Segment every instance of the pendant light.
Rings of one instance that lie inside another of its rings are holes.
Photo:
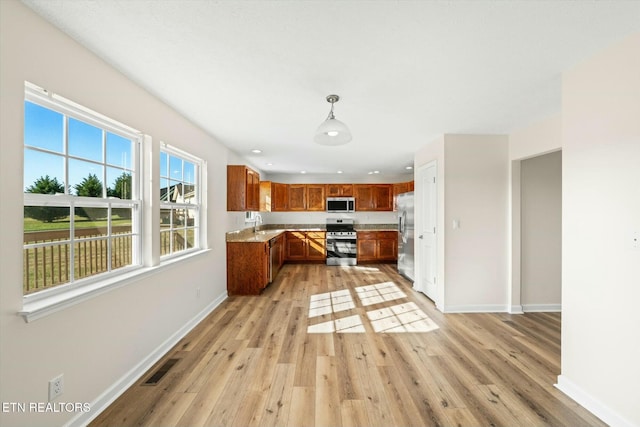
[[[333,146],[346,144],[351,141],[352,137],[351,133],[345,124],[334,117],[333,109],[334,103],[339,101],[339,95],[328,95],[326,98],[329,103],[331,103],[331,109],[327,118],[318,128],[315,134],[314,141],[319,144]]]

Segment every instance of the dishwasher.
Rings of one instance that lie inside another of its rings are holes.
[[[269,240],[269,260],[268,271],[269,283],[272,283],[275,278],[276,277],[281,265],[282,251],[282,245],[280,237],[275,237]]]

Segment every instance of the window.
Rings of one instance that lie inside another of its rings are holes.
[[[24,296],[66,285],[64,288],[96,280],[105,276],[140,266],[141,252],[140,230],[141,206],[139,181],[141,135],[136,131],[51,93],[26,83],[24,109],[24,214],[23,287]]]
[[[202,161],[184,152],[164,144],[160,154],[160,257],[166,257],[200,248],[201,179]]]

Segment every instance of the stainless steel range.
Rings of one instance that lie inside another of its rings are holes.
[[[354,227],[354,219],[331,218],[327,218],[326,224],[327,252],[326,265],[357,265],[357,234]]]

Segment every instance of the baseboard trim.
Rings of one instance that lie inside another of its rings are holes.
[[[562,304],[525,304],[521,306],[525,312],[562,312]]]
[[[507,306],[503,305],[457,305],[455,306],[445,306],[443,312],[446,313],[488,313],[503,312],[507,312]]]
[[[511,314],[522,314],[524,313],[523,306],[521,305],[511,305],[509,311],[507,311]]]
[[[565,376],[559,375],[555,387],[561,391],[600,419],[604,422],[612,427],[639,427],[634,424],[609,408],[609,407],[579,387]]]
[[[185,336],[223,302],[229,297],[225,292],[214,300],[157,348],[93,401],[90,405],[91,409],[89,412],[79,414],[64,425],[67,427],[76,427],[86,426],[102,412],[132,385]]]

